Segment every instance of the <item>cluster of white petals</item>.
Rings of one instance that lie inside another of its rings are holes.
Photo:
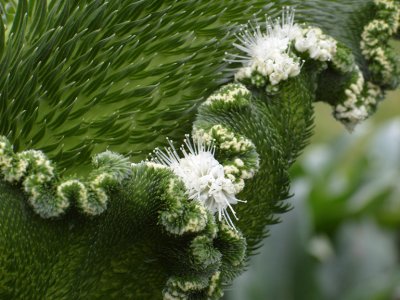
[[[357,81],[349,86],[345,91],[346,98],[344,102],[340,104],[335,107],[334,115],[338,120],[342,121],[348,130],[352,131],[357,124],[366,119],[367,119],[370,113],[370,108],[376,105],[376,99],[380,97],[381,92],[380,88],[370,82],[366,85],[362,72],[358,70],[358,77]]]
[[[386,82],[390,82],[393,75],[394,68],[386,53],[384,48],[379,45],[379,41],[380,35],[386,33],[392,35],[391,26],[383,20],[374,20],[367,24],[364,28],[362,35],[362,39],[360,43],[361,50],[363,55],[369,60],[374,61],[380,68],[380,72],[382,76]],[[396,31],[398,26],[396,25]]]
[[[381,7],[388,11],[390,11],[393,13],[392,17],[386,19],[387,22],[390,27],[390,31],[389,34],[391,35],[395,33],[396,33],[399,28],[400,24],[400,7],[396,1],[392,0],[374,0],[375,5],[379,7]]]
[[[246,55],[232,55],[232,59],[227,60],[231,62],[239,62],[243,64],[243,68],[240,69],[236,75],[237,80],[248,78],[255,72],[260,74],[269,79],[271,85],[276,85],[281,81],[299,75],[301,68],[301,61],[291,53],[290,46],[291,42],[298,36],[302,34],[302,30],[298,25],[294,23],[294,9],[286,7],[282,13],[282,19],[278,18],[275,22],[268,18],[265,22],[265,33],[258,23],[254,26],[250,24],[241,31],[237,36],[240,43],[233,45]]]
[[[302,52],[308,52],[311,59],[322,61],[331,61],[333,57],[336,53],[337,45],[336,41],[332,38],[324,34],[320,28],[311,27],[304,29],[301,35],[296,36],[295,43],[295,47],[297,51]]]
[[[185,138],[185,146],[181,147],[183,157],[180,156],[170,141],[170,147],[162,151],[156,148],[154,162],[169,167],[175,174],[181,178],[186,188],[189,199],[201,202],[210,212],[217,213],[220,221],[224,218],[230,226],[234,228],[230,213],[237,219],[235,212],[232,206],[238,202],[243,202],[235,197],[236,192],[234,183],[230,179],[225,176],[224,166],[217,161],[214,156],[214,151],[215,147],[211,145],[207,146],[202,140],[198,140],[192,143],[188,136]]]
[[[336,106],[334,114],[336,118],[344,123],[348,130],[352,131],[356,125],[360,122],[364,120],[368,117],[368,111],[364,105],[356,105],[359,101],[360,96],[364,86],[364,79],[363,74],[359,71],[357,80],[355,84],[351,84],[349,88],[345,90],[346,99],[343,103]]]
[[[235,76],[236,80],[242,80],[246,78],[250,78],[254,74],[258,74],[268,79],[271,85],[276,85],[289,78],[299,75],[302,65],[302,61],[292,50],[292,44],[299,53],[307,52],[311,59],[322,61],[330,61],[336,53],[336,41],[332,38],[324,34],[320,29],[311,27],[303,28],[294,23],[295,12],[293,8],[285,7],[282,13],[282,17],[273,21],[267,18],[263,27],[258,24],[254,25],[250,24],[243,29],[237,36],[239,43],[232,44],[245,55],[233,55],[226,61],[240,63],[244,66],[239,69]]]

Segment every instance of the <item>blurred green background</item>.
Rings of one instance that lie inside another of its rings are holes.
[[[252,259],[249,269],[240,277],[226,293],[225,299],[234,300],[321,300],[391,300],[400,299],[400,91],[388,93],[385,101],[381,103],[376,114],[360,126],[352,133],[348,133],[343,126],[331,117],[331,108],[321,103],[316,104],[316,120],[315,133],[310,144],[292,170],[292,191],[294,195],[289,201],[293,207],[291,211],[281,216],[282,223],[270,227],[270,235],[259,250],[260,254]]]

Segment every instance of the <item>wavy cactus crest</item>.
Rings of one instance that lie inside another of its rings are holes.
[[[394,0],[312,1],[281,0],[269,1],[112,1],[8,0],[0,3],[0,299],[220,299],[223,291],[244,268],[267,233],[266,225],[278,222],[277,214],[288,210],[289,182],[288,170],[308,142],[313,124],[313,101],[324,101],[332,106],[334,117],[351,130],[374,112],[386,89],[394,89],[400,80],[395,56],[388,43],[399,27],[400,3]],[[174,149],[190,133],[195,146],[187,141],[181,152]],[[260,22],[262,15],[278,16],[282,12],[282,18]],[[296,14],[287,5],[297,6]],[[155,158],[146,160],[155,149]]]

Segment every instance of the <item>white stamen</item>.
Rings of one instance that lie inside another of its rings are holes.
[[[295,9],[290,7],[285,7],[282,12],[282,17],[275,20],[266,17],[265,25],[261,26],[257,21],[255,24],[249,23],[236,37],[239,43],[232,44],[243,53],[241,54],[231,54],[226,61],[233,63],[241,63],[243,66],[236,75],[236,79],[239,80],[250,76],[254,71],[268,78],[272,85],[276,85],[281,81],[296,76],[300,73],[301,65],[300,60],[291,53],[291,42],[302,35],[302,30],[294,21]]]
[[[206,144],[203,140],[199,139],[193,141],[187,134],[184,140],[184,145],[180,149],[183,155],[182,159],[169,139],[168,142],[170,146],[163,151],[158,149],[154,152],[155,156],[152,160],[156,163],[168,166],[176,175],[180,177],[185,185],[189,199],[201,202],[207,209],[213,213],[218,213],[218,220],[225,219],[228,225],[235,229],[233,222],[230,216],[230,212],[237,221],[238,219],[232,206],[238,202],[246,202],[236,199],[235,194],[236,189],[234,184],[230,179],[225,176],[224,167],[214,158],[215,146],[211,143]]]

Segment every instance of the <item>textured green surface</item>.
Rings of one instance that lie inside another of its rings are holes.
[[[248,205],[237,205],[239,216],[243,216],[239,222],[239,227],[247,238],[249,250],[254,249],[263,236],[265,224],[277,222],[275,218],[271,213],[285,212],[287,205],[279,201],[288,198],[289,177],[287,171],[307,141],[312,127],[313,113],[312,105],[315,89],[315,67],[311,64],[305,66],[301,75],[284,83],[280,94],[276,96],[271,96],[264,99],[254,99],[252,105],[248,107],[228,110],[224,109],[209,112],[205,109],[200,109],[197,123],[208,122],[218,124],[223,124],[254,141],[257,150],[260,156],[260,171],[256,174],[255,178],[247,183],[244,191],[238,197],[249,200]],[[270,200],[265,201],[266,197]]]
[[[227,107],[201,106],[196,117],[197,109],[204,99],[219,86],[232,80],[233,70],[223,62],[225,51],[234,52],[232,45],[236,24],[248,22],[254,13],[275,15],[283,5],[294,5],[298,7],[297,20],[319,26],[352,49],[362,68],[366,66],[358,47],[362,28],[372,17],[371,1],[234,1],[39,1],[20,1],[13,25],[9,25],[13,13],[2,19],[7,29],[0,32],[0,134],[8,136],[18,150],[33,148],[43,150],[59,167],[61,172],[83,174],[88,172],[91,155],[108,149],[129,155],[132,161],[138,162],[157,146],[166,145],[166,135],[179,143],[192,127],[219,124],[252,140],[260,157],[260,171],[247,185],[239,197],[249,202],[236,206],[239,218],[237,224],[247,241],[247,254],[252,255],[266,233],[265,226],[279,221],[277,215],[290,207],[283,201],[289,197],[289,169],[308,141],[313,122],[313,104],[317,90],[330,86],[316,77],[322,72],[319,65],[308,62],[304,65],[301,75],[282,84],[280,93],[274,96],[257,95],[247,105]],[[19,187],[0,183],[0,298],[13,299],[158,299],[168,280],[167,289],[186,279],[200,287],[189,295],[192,299],[206,298],[204,288],[216,270],[221,270],[222,284],[228,284],[242,268],[244,242],[241,236],[233,238],[220,226],[208,215],[206,228],[181,235],[173,234],[160,220],[160,214],[178,211],[183,225],[197,209],[185,199],[178,184],[172,194],[168,193],[170,174],[140,165],[123,184],[123,188],[113,192],[109,206],[104,214],[93,219],[77,214],[75,207],[59,220],[44,220],[33,213]],[[1,1],[4,7],[12,2]]]
[[[8,37],[1,61],[0,88],[2,92],[0,96],[0,133],[9,137],[17,149],[41,149],[62,167],[68,166],[68,170],[87,161],[91,154],[108,149],[128,154],[136,161],[144,158],[156,146],[165,144],[165,137],[179,138],[190,130],[197,105],[222,83],[230,79],[231,73],[224,71],[224,52],[232,50],[234,25],[247,22],[254,13],[276,15],[284,4],[298,5],[297,21],[314,23],[358,51],[359,36],[368,17],[364,12],[365,1],[353,1],[349,3],[337,3],[330,1],[281,1],[277,3],[261,1],[247,1],[239,4],[223,1],[53,1],[46,7],[46,1],[20,1],[20,10],[15,17],[17,22],[5,32]],[[362,11],[358,19],[353,11]]]
[[[0,291],[3,299],[87,299],[107,297],[118,299],[132,295],[132,289],[136,291],[135,295],[145,298],[160,297],[159,285],[165,285],[167,269],[162,269],[163,262],[155,246],[157,242],[162,243],[162,237],[153,238],[156,226],[156,214],[160,204],[145,195],[144,190],[155,190],[159,181],[155,175],[139,173],[132,177],[135,183],[144,188],[139,190],[131,183],[126,184],[125,193],[116,194],[108,210],[102,216],[92,220],[73,215],[61,220],[43,220],[32,212],[31,208],[26,205],[19,191],[1,183],[1,201],[3,209],[0,210],[1,218],[0,229],[2,253],[1,257],[2,263],[1,282]],[[150,196],[157,194],[156,190]]]

